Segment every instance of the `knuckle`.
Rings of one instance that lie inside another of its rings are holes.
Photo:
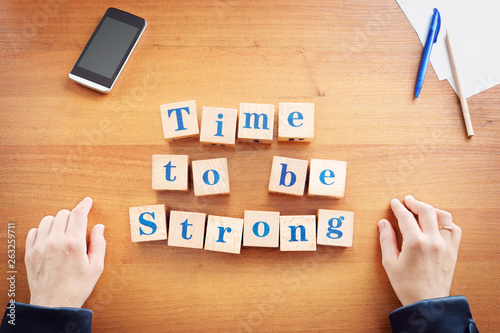
[[[104,262],[98,262],[94,264],[94,268],[95,272],[99,274],[100,276],[104,270]]]
[[[404,211],[402,211],[400,217],[403,219],[410,219],[414,218],[413,214],[406,210]]]
[[[422,251],[424,247],[424,243],[423,239],[419,236],[415,236],[405,240],[406,241],[406,245],[411,249],[415,251]]]
[[[442,244],[439,242],[433,241],[435,242],[430,242],[430,244],[428,244],[428,247],[431,253],[436,254],[442,252],[443,248]]]
[[[76,239],[72,237],[68,238],[67,238],[64,243],[64,247],[65,251],[70,252],[76,252],[80,250],[81,248],[81,242],[80,242]]]
[[[382,259],[382,264],[385,269],[387,269],[391,267],[391,261],[384,257]]]

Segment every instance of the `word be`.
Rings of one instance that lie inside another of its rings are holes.
[[[334,246],[351,247],[353,242],[354,212],[319,209],[316,215],[288,216],[280,216],[280,212],[254,211],[245,210],[243,219],[210,215],[206,219],[206,214],[201,213],[178,211],[170,211],[168,238],[165,206],[161,204],[148,206],[129,207],[131,235],[132,242],[167,240],[169,246],[192,248],[239,254],[242,246],[278,248],[282,251],[316,251],[316,244]]]
[[[201,122],[201,132],[198,123],[198,115],[195,100],[190,101],[167,104],[160,106],[164,138],[170,141],[175,141],[199,138],[201,143],[211,145],[229,146],[234,148],[236,139],[236,131],[238,126],[238,141],[243,142],[252,142],[269,144],[273,141],[275,105],[269,104],[241,103],[239,113],[239,127],[238,125],[238,109],[203,107]],[[278,141],[311,142],[314,136],[314,103],[279,103],[279,112]]]
[[[311,159],[310,168],[309,161],[283,157],[274,155],[268,191],[300,196],[304,194],[307,173],[309,166],[309,183],[308,195],[336,197],[337,198],[344,197],[345,193],[346,173],[346,161],[340,161]],[[188,177],[189,159],[187,155],[152,155],[152,189],[157,190],[188,190]],[[226,157],[216,159],[192,161],[192,170],[195,196],[200,196],[230,193],[228,165]]]

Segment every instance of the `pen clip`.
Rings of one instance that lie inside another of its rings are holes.
[[[433,43],[436,43],[440,29],[441,23],[441,19],[439,11],[435,8],[434,7],[433,14],[433,15],[437,15],[436,31],[435,32]]]

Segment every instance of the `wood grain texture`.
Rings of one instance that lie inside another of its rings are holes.
[[[500,309],[494,306],[499,298],[500,254],[500,109],[500,86],[467,99],[476,136],[468,140],[458,98],[446,81],[440,82],[430,67],[425,80],[426,93],[414,101],[413,92],[422,50],[421,42],[394,0],[330,1],[311,0],[255,1],[112,1],[107,4],[144,17],[149,24],[111,93],[105,96],[80,86],[67,79],[70,70],[107,7],[98,1],[60,1],[46,12],[41,1],[5,0],[0,1],[0,150],[0,259],[6,272],[6,223],[17,223],[17,301],[29,302],[29,292],[23,263],[25,236],[45,216],[75,205],[86,195],[94,199],[88,227],[104,222],[108,244],[104,272],[86,306],[94,311],[93,332],[171,332],[270,331],[390,332],[387,314],[399,306],[382,266],[376,222],[383,217],[396,224],[389,207],[390,199],[408,194],[451,212],[463,234],[451,292],[467,296],[480,332],[496,331],[500,324]],[[241,218],[245,209],[278,211],[283,215],[312,215],[321,208],[356,212],[353,248],[319,246],[316,252],[281,252],[277,249],[243,247],[239,255],[167,246],[167,241],[131,243],[127,208],[155,204],[166,204],[169,209]],[[237,109],[241,102],[275,104],[282,102],[311,102],[315,104],[315,140],[309,144],[279,143],[275,140],[269,145],[239,143],[236,148],[204,147],[196,140],[168,144],[163,136],[159,105],[195,99],[198,107],[213,106]],[[349,166],[345,198],[278,196],[267,191],[272,160],[275,155],[307,160],[311,158],[346,161]],[[193,192],[157,192],[151,189],[151,156],[155,154],[189,155],[191,160],[227,157],[232,191],[228,196],[195,197]],[[7,280],[0,278],[0,304],[7,303]]]

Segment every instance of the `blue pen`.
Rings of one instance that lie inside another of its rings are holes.
[[[425,46],[422,57],[418,75],[415,88],[415,98],[418,98],[423,84],[427,69],[433,44],[436,43],[440,29],[441,21],[440,15],[438,9],[434,8],[431,22]]]

